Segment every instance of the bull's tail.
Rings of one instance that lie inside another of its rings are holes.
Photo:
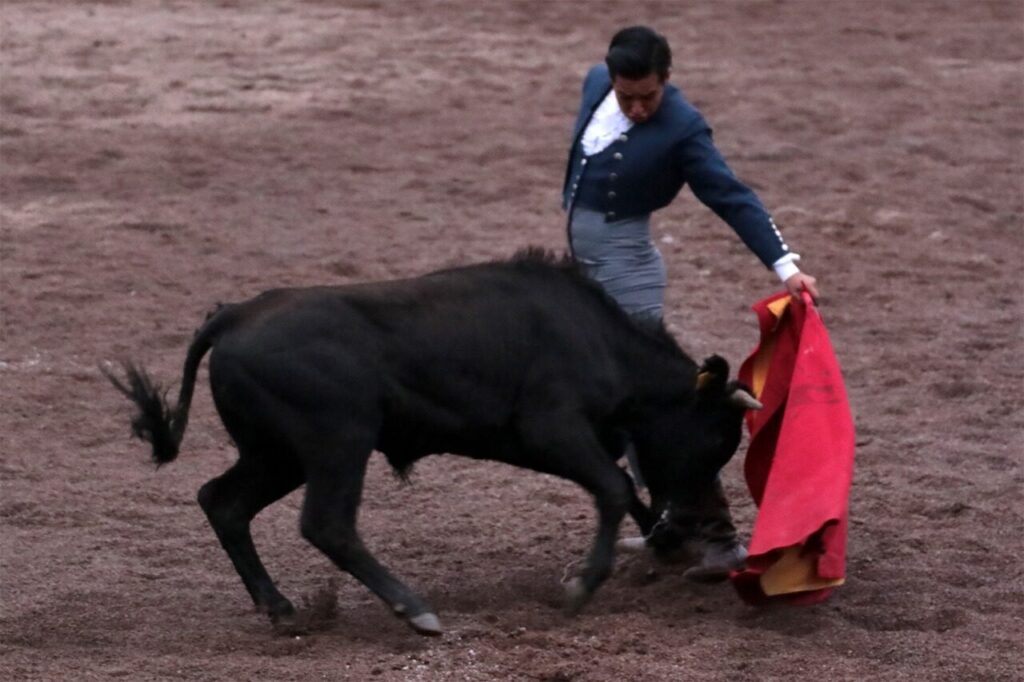
[[[130,362],[122,362],[126,380],[122,380],[106,367],[100,366],[101,372],[111,381],[114,386],[137,406],[138,411],[131,421],[133,435],[152,444],[152,460],[159,466],[173,461],[177,456],[187,423],[199,365],[203,357],[212,346],[216,334],[223,325],[216,323],[223,317],[221,308],[209,315],[204,324],[197,332],[188,350],[183,369],[182,380],[176,405],[172,407],[167,403],[167,391],[153,381],[144,369]]]

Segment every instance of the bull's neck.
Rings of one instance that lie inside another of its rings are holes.
[[[696,378],[696,364],[671,341],[638,331],[642,338],[632,339],[623,350],[625,363],[629,370],[634,396],[641,399],[670,399],[690,392],[694,389]]]

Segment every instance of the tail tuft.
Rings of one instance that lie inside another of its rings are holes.
[[[131,420],[132,434],[137,437],[152,444],[152,459],[158,467],[174,460],[178,454],[180,442],[180,435],[176,435],[174,425],[176,416],[167,403],[166,391],[152,381],[144,369],[129,362],[122,362],[126,379],[125,383],[106,367],[101,366],[100,370],[120,392],[130,399],[138,407],[138,412]]]

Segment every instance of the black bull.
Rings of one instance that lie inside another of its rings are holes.
[[[571,264],[531,251],[504,262],[444,270],[413,279],[347,286],[271,290],[244,303],[220,306],[197,332],[187,354],[177,405],[171,407],[143,370],[126,363],[127,383],[107,375],[140,408],[132,423],[134,434],[151,442],[154,460],[160,465],[176,458],[186,425],[199,363],[210,348],[209,375],[215,405],[240,454],[236,465],[200,488],[198,500],[256,605],[279,624],[291,622],[295,612],[262,565],[250,535],[250,521],[262,509],[306,483],[300,530],[306,539],[370,589],[420,633],[439,634],[441,625],[428,604],[385,569],[367,550],[355,530],[367,460],[378,449],[400,473],[428,454],[449,453],[495,460],[573,480],[593,495],[599,519],[597,534],[581,574],[566,585],[570,608],[579,609],[611,572],[617,531],[626,512],[655,546],[658,529],[671,524],[673,504],[683,508],[708,485],[739,445],[743,410],[757,402],[728,378],[728,364],[716,356],[699,368],[662,327],[636,324]],[[633,444],[653,502],[650,510],[638,499],[628,474],[616,464],[628,440]]]

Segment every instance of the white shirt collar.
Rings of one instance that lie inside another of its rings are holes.
[[[606,97],[595,110],[581,138],[581,144],[584,154],[588,156],[601,152],[605,149],[616,139],[631,128],[634,124],[624,114],[618,104],[614,91],[610,90]]]

